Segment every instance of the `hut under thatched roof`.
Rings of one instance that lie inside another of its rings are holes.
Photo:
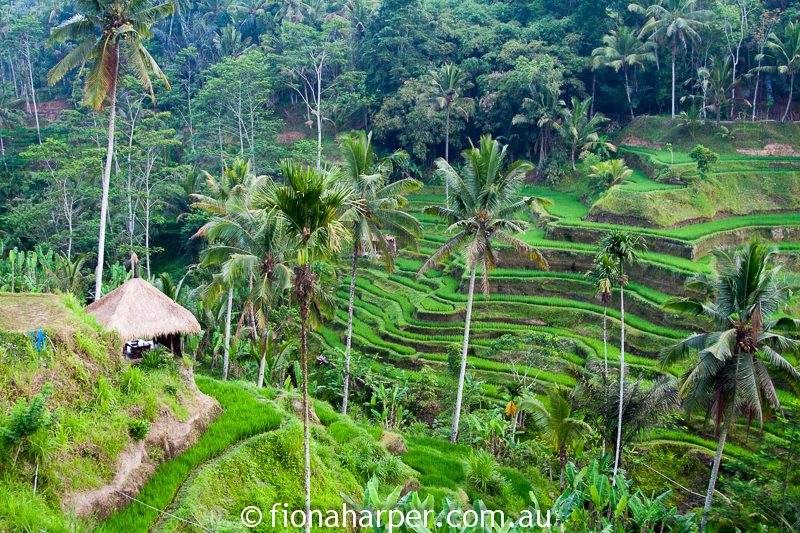
[[[124,340],[139,339],[154,339],[176,351],[175,340],[180,338],[180,334],[201,333],[201,326],[192,313],[175,302],[155,287],[143,279],[134,276],[119,287],[88,306],[87,310],[106,329],[117,331]]]

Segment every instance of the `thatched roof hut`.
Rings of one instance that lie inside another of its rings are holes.
[[[124,340],[139,339],[152,339],[187,333],[200,333],[201,327],[192,313],[172,300],[148,282],[140,278],[132,278],[113,291],[91,304],[87,309],[104,328],[117,331]]]

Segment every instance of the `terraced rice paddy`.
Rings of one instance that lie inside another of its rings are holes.
[[[549,271],[538,270],[532,264],[500,249],[498,266],[490,275],[491,296],[476,294],[468,361],[472,372],[482,383],[481,391],[489,401],[499,401],[503,386],[518,369],[518,362],[499,357],[492,344],[504,335],[524,336],[532,350],[542,349],[555,338],[568,347],[536,372],[538,393],[553,382],[573,387],[589,360],[603,360],[602,327],[603,308],[584,276],[596,251],[595,240],[607,230],[622,229],[642,233],[651,247],[630,271],[630,283],[626,290],[626,361],[633,376],[648,381],[663,373],[679,376],[682,368],[661,368],[656,357],[662,347],[688,335],[699,326],[664,311],[662,305],[672,296],[685,294],[684,283],[691,275],[711,272],[711,258],[703,248],[694,246],[714,236],[737,229],[745,235],[760,235],[759,230],[800,226],[800,213],[758,214],[725,218],[671,229],[634,227],[583,220],[590,211],[577,194],[540,185],[529,185],[521,192],[550,199],[546,217],[526,232],[521,238],[542,250],[550,263]],[[377,355],[376,365],[414,378],[424,365],[447,365],[448,351],[462,344],[466,298],[463,258],[458,257],[436,270],[417,275],[423,261],[448,239],[446,229],[437,218],[422,213],[425,206],[444,203],[442,190],[429,186],[410,198],[408,208],[423,224],[424,234],[416,250],[400,250],[393,274],[363,260],[356,286],[353,343],[355,351]],[[348,292],[345,281],[337,292],[339,312],[329,327],[316,333],[326,348],[343,349]],[[619,326],[618,293],[608,310],[608,363],[616,366],[619,359]],[[639,170],[622,187],[633,193],[676,189],[680,186],[658,183]],[[653,440],[713,450],[713,441],[696,435],[689,439],[659,433]],[[780,248],[790,255],[799,249],[796,242],[783,242]],[[689,156],[675,153],[676,164]],[[735,443],[725,452],[735,455]]]

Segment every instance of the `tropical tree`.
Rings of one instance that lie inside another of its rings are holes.
[[[451,114],[454,110],[468,119],[469,106],[472,102],[471,98],[463,97],[462,94],[468,85],[468,74],[452,63],[447,63],[430,72],[430,93],[428,97],[431,107],[435,111],[443,111],[445,115],[445,161],[449,163],[450,131]],[[445,182],[446,207],[449,207],[449,185]]]
[[[526,396],[520,402],[520,409],[529,412],[535,425],[552,444],[559,458],[560,464],[560,486],[564,487],[564,477],[565,469],[568,459],[568,450],[575,442],[584,438],[592,433],[592,428],[584,421],[574,416],[568,390],[555,384],[548,392],[544,401],[540,400],[534,396]]]
[[[608,120],[598,113],[590,115],[591,97],[581,100],[572,96],[570,108],[562,107],[559,112],[562,120],[553,124],[556,130],[570,145],[570,158],[573,170],[575,167],[575,162],[578,148],[582,148],[599,138],[597,132],[601,124]]]
[[[277,218],[268,213],[252,209],[251,197],[241,198],[234,196],[228,201],[225,217],[213,217],[201,230],[213,245],[201,252],[201,266],[220,265],[223,278],[230,287],[238,280],[247,280],[249,289],[245,307],[249,311],[254,343],[258,341],[259,331],[261,339],[261,352],[257,382],[258,388],[263,386],[268,349],[271,341],[270,314],[273,305],[290,286],[291,272],[286,264],[287,242]],[[253,190],[260,185],[254,183]]]
[[[723,107],[731,103],[731,81],[733,66],[729,55],[722,58],[717,56],[712,59],[712,68],[709,74],[708,82],[710,90],[710,95],[716,109],[716,122],[719,126]]]
[[[592,53],[593,66],[597,67],[604,66],[612,69],[616,72],[623,71],[625,90],[631,117],[634,118],[634,107],[632,101],[632,91],[629,81],[629,69],[643,68],[646,63],[655,61],[654,46],[652,42],[642,42],[634,30],[627,26],[622,26],[616,30],[612,30],[602,38],[603,46],[594,49]]]
[[[607,254],[617,262],[617,283],[620,289],[620,350],[619,399],[618,418],[614,470],[615,477],[619,467],[622,444],[622,420],[623,416],[625,387],[624,383],[625,363],[625,322],[624,299],[624,288],[628,281],[624,271],[625,265],[635,263],[638,259],[640,252],[646,247],[641,236],[622,231],[613,231],[603,237],[599,244],[601,252]]]
[[[96,110],[101,109],[107,99],[109,111],[108,138],[104,171],[103,175],[97,262],[94,299],[101,298],[107,211],[114,146],[117,86],[120,64],[125,64],[155,100],[152,88],[151,72],[169,88],[168,80],[159,66],[144,46],[144,41],[152,37],[151,27],[159,20],[172,14],[174,9],[171,1],[156,4],[147,0],[88,0],[76,4],[80,12],[52,29],[50,40],[55,43],[75,41],[76,45],[48,72],[48,81],[52,86],[75,68],[83,68],[87,63],[92,62],[85,75],[84,101]]]
[[[416,219],[402,210],[406,201],[405,195],[420,188],[422,183],[414,179],[406,178],[387,184],[386,179],[392,169],[392,158],[379,160],[374,153],[371,141],[372,135],[361,131],[353,135],[342,137],[341,146],[344,163],[343,181],[353,190],[354,201],[358,203],[352,223],[353,244],[344,368],[342,413],[347,414],[355,287],[359,255],[366,255],[374,258],[379,253],[389,271],[394,267],[394,251],[389,241],[390,234],[397,244],[413,244],[421,234],[421,225]]]
[[[6,160],[5,143],[2,134],[2,130],[10,130],[24,123],[22,112],[13,107],[19,103],[19,99],[15,98],[7,89],[5,85],[0,85],[0,154],[5,170],[9,168]]]
[[[284,184],[271,183],[256,194],[256,206],[275,215],[283,226],[289,243],[289,249],[295,251],[294,284],[294,297],[300,310],[301,327],[300,332],[304,441],[304,478],[306,522],[306,532],[310,532],[310,459],[308,369],[308,332],[314,294],[317,289],[318,274],[312,269],[312,264],[318,261],[328,261],[335,257],[349,238],[348,224],[352,211],[352,191],[331,172],[325,172],[287,160],[283,162]]]
[[[604,192],[616,185],[623,183],[633,172],[625,163],[624,159],[615,159],[607,161],[603,161],[595,165],[590,166],[592,171],[588,176],[594,179],[593,187],[597,192]]]
[[[537,169],[542,170],[547,160],[550,137],[559,117],[561,108],[566,104],[558,98],[558,91],[543,85],[538,85],[532,88],[532,98],[523,98],[522,107],[526,113],[515,115],[512,119],[512,125],[533,124],[539,129],[538,148],[538,158]]]
[[[249,161],[236,159],[229,165],[225,164],[221,177],[217,179],[206,171],[201,171],[206,181],[207,194],[196,193],[191,196],[196,200],[192,205],[220,218],[225,218],[228,214],[228,208],[233,198],[246,196],[255,178],[250,171]],[[231,322],[234,292],[234,283],[231,277],[217,279],[226,286],[227,294],[227,303],[225,325],[223,368],[223,380],[227,379],[229,366]],[[211,227],[203,225],[192,238],[206,237],[206,231]],[[226,234],[218,234],[217,238],[225,238]]]
[[[586,279],[592,284],[603,305],[603,343],[604,371],[608,373],[607,334],[607,308],[612,299],[613,284],[618,280],[618,266],[615,258],[607,253],[599,253],[595,258],[591,268],[585,275]]]
[[[700,408],[713,417],[718,435],[718,443],[705,500],[701,531],[705,530],[727,435],[738,415],[760,422],[773,410],[780,411],[781,407],[772,376],[776,374],[800,392],[800,372],[782,355],[800,349],[800,342],[785,335],[796,334],[800,327],[800,320],[789,318],[782,314],[790,294],[789,286],[782,278],[780,268],[771,264],[776,252],[774,248],[753,241],[743,249],[732,251],[716,251],[716,275],[710,282],[711,299],[706,301],[690,298],[674,299],[665,304],[668,309],[706,318],[713,323],[713,331],[697,333],[661,351],[660,358],[665,367],[697,353],[697,361],[683,374],[680,390],[685,408],[690,411]]]
[[[450,224],[448,231],[456,233],[429,257],[420,269],[421,273],[463,249],[466,269],[469,274],[469,281],[459,379],[451,436],[453,443],[457,440],[465,380],[475,280],[478,266],[482,268],[482,287],[485,297],[489,294],[488,274],[496,265],[496,253],[493,247],[493,241],[501,241],[511,246],[518,252],[530,258],[542,268],[547,268],[547,262],[538,250],[513,235],[524,231],[528,223],[511,218],[518,211],[540,200],[533,198],[519,198],[517,194],[526,174],[533,167],[528,161],[517,161],[506,165],[507,147],[501,145],[489,135],[483,135],[478,148],[474,146],[463,153],[464,165],[460,173],[442,158],[436,161],[437,170],[453,191],[453,201],[450,208],[433,206],[425,208],[425,212],[439,216]]]
[[[781,121],[784,122],[787,120],[793,96],[795,79],[800,68],[800,22],[796,21],[790,21],[786,25],[781,36],[772,31],[768,37],[767,46],[775,63],[770,69],[779,73],[788,78],[789,84],[789,93],[786,106]]]
[[[713,16],[713,12],[705,9],[700,9],[698,0],[661,0],[644,9],[637,5],[632,5],[635,11],[643,12],[648,18],[640,32],[640,36],[649,35],[653,41],[664,43],[671,48],[671,118],[676,118],[676,62],[679,46],[687,47],[701,38],[699,32]]]

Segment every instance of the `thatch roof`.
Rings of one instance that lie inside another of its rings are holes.
[[[88,306],[87,311],[94,316],[103,327],[110,330],[115,330],[126,340],[141,338],[150,339],[160,336],[179,333],[199,333],[202,328],[192,313],[172,300],[148,282],[140,278],[132,278],[105,296]]]

